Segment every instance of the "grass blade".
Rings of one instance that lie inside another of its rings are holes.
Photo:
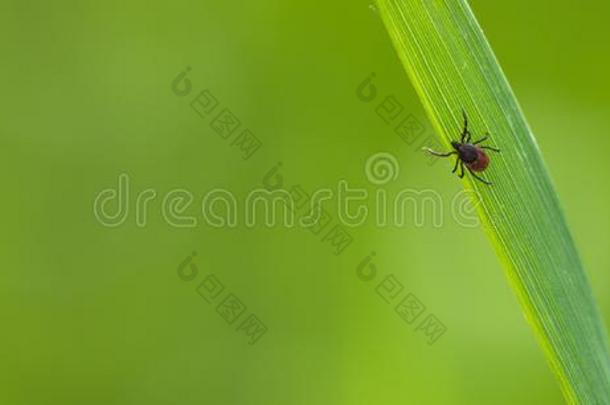
[[[403,64],[422,101],[434,127],[445,145],[458,138],[462,125],[462,109],[467,112],[473,134],[492,133],[489,144],[503,150],[501,154],[492,156],[492,165],[483,175],[495,183],[487,187],[467,175],[464,180],[467,187],[476,189],[480,196],[479,211],[489,235],[531,325],[560,381],[566,399],[572,403],[602,404],[610,402],[610,357],[608,353],[606,334],[586,276],[555,191],[534,138],[508,83],[468,4],[463,0],[378,0],[378,9]]]

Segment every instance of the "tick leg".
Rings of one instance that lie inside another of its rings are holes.
[[[464,164],[460,159],[460,167],[461,171],[459,175],[460,178],[463,178],[465,174],[464,169]]]
[[[492,185],[492,183],[482,178],[477,175],[469,168],[468,169],[468,170],[473,177],[478,180],[488,185]]]
[[[500,149],[495,148],[487,146],[481,146],[481,149],[485,149],[494,151],[499,153],[500,151],[501,153]]]
[[[469,143],[471,140],[471,135],[469,131],[468,130],[464,130],[466,131],[462,133],[461,139],[461,143]]]
[[[462,113],[464,121],[464,131],[465,133],[468,129],[468,121],[467,116],[464,110],[462,108]]]
[[[431,154],[435,156],[442,157],[448,157],[457,153],[456,151],[452,151],[447,153],[443,153],[437,152],[429,148],[424,148],[424,150]]]
[[[482,138],[478,140],[473,143],[475,145],[479,144],[485,141],[489,138],[489,135],[487,135]]]
[[[453,169],[452,172],[453,173],[457,172],[458,166],[461,161],[459,158],[456,158],[455,164]]]
[[[462,113],[464,121],[464,125],[461,140],[462,143],[466,143],[470,141],[471,139],[471,135],[468,129],[468,119],[466,114],[464,110],[462,108]]]

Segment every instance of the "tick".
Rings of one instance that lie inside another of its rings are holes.
[[[446,153],[437,152],[428,148],[424,148],[432,155],[442,157],[448,157],[453,155],[457,155],[454,168],[451,173],[455,173],[459,167],[461,171],[458,176],[463,179],[465,166],[474,178],[490,186],[492,183],[478,176],[476,173],[484,171],[489,165],[490,159],[485,150],[489,150],[500,153],[499,149],[488,146],[479,145],[490,137],[487,133],[483,138],[471,143],[471,134],[468,129],[468,120],[465,112],[463,110],[464,126],[461,135],[461,142],[452,141],[451,144],[454,149],[453,151]]]

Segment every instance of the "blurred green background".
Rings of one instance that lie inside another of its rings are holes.
[[[2,290],[1,403],[6,404],[515,404],[562,403],[560,390],[481,229],[460,227],[446,212],[443,226],[376,227],[373,223],[349,230],[354,242],[340,255],[334,255],[332,246],[305,229],[214,228],[201,222],[199,202],[206,191],[220,187],[241,196],[260,185],[265,174],[281,160],[284,182],[310,190],[334,186],[340,178],[373,191],[363,172],[367,158],[379,151],[397,156],[401,172],[387,189],[435,189],[447,202],[462,188],[445,161],[431,166],[417,147],[434,135],[377,14],[367,1],[308,2],[256,1],[240,3],[201,1],[148,2],[4,1],[0,4],[1,86],[0,146]],[[610,116],[608,1],[537,1],[487,2],[478,0],[470,2],[530,121],[558,189],[606,322],[610,322],[609,274],[610,200],[607,183]],[[211,118],[201,118],[188,106],[194,95],[208,88],[264,145],[248,160],[210,127]],[[416,295],[447,329],[432,346],[416,323],[406,324],[376,292],[376,287],[389,273]],[[121,172],[132,180],[128,221],[116,228],[103,227],[92,213],[96,194],[116,185]],[[248,308],[231,326],[195,290],[212,273]],[[409,146],[376,113],[377,104],[392,94],[423,127],[417,142]],[[195,228],[171,228],[160,213],[162,196],[176,187],[191,190],[196,199],[187,212],[200,220]],[[137,192],[156,189],[145,228],[136,226],[134,211]],[[253,312],[269,329],[253,346],[238,325]],[[356,97],[357,86],[373,71],[379,97],[369,104]],[[174,95],[171,82],[188,65],[193,91],[187,98]],[[177,276],[177,266],[195,250],[198,278],[187,283]],[[377,279],[365,283],[356,276],[356,267],[374,250]]]

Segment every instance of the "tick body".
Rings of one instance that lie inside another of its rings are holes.
[[[468,129],[468,120],[464,111],[463,113],[464,121],[464,125],[461,136],[460,142],[452,141],[451,144],[454,150],[447,153],[440,153],[427,148],[426,150],[433,155],[441,157],[448,157],[456,154],[455,166],[452,171],[454,173],[460,168],[459,178],[463,178],[465,173],[464,166],[469,171],[474,178],[486,184],[491,185],[492,183],[478,176],[476,173],[484,171],[490,163],[490,159],[485,150],[490,150],[496,152],[500,152],[500,150],[492,147],[481,145],[481,143],[488,139],[489,134],[478,140],[473,142],[471,140],[471,135]]]

